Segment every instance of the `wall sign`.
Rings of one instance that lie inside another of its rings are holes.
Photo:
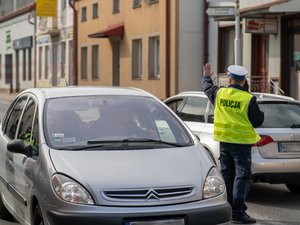
[[[246,18],[246,28],[245,32],[248,33],[268,34],[277,34],[277,31],[278,23],[277,19],[261,18]]]

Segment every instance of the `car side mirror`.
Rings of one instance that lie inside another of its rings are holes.
[[[18,139],[14,139],[10,141],[9,141],[7,145],[7,147],[8,151],[14,153],[18,153],[22,154],[27,155],[27,148],[23,142],[22,140]]]

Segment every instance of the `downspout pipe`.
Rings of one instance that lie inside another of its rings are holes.
[[[203,39],[204,37],[203,44],[203,48],[204,50],[203,55],[204,53],[203,58],[204,63],[207,63],[209,59],[208,47],[209,45],[209,37],[208,39],[209,31],[208,27],[209,21],[208,14],[206,12],[208,8],[208,4],[206,0],[204,1],[203,14],[204,30],[204,34]]]
[[[73,67],[72,81],[72,85],[78,85],[78,78],[77,74],[78,69],[77,58],[78,52],[77,48],[78,44],[78,24],[77,19],[78,15],[77,11],[75,7],[75,4],[76,0],[69,0],[69,4],[70,6],[73,10],[73,60],[72,64],[73,63],[72,67]]]
[[[170,0],[166,0],[166,60],[166,94],[165,92],[166,98],[167,98],[171,96],[170,87],[171,78],[170,77],[170,46],[171,42],[170,37]]]

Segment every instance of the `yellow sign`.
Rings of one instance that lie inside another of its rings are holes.
[[[53,17],[55,17],[57,14],[57,0],[36,0],[36,16]]]

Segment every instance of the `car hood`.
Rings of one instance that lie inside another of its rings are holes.
[[[193,187],[195,192],[201,195],[203,183],[209,170],[212,166],[210,161],[206,158],[199,146],[192,146],[188,147],[176,148],[141,150],[99,151],[72,151],[50,150],[50,155],[55,168],[58,173],[65,174],[78,182],[86,188],[91,193],[95,195],[104,190],[151,188],[172,187],[179,187],[186,186]],[[100,195],[96,198],[102,198]]]

